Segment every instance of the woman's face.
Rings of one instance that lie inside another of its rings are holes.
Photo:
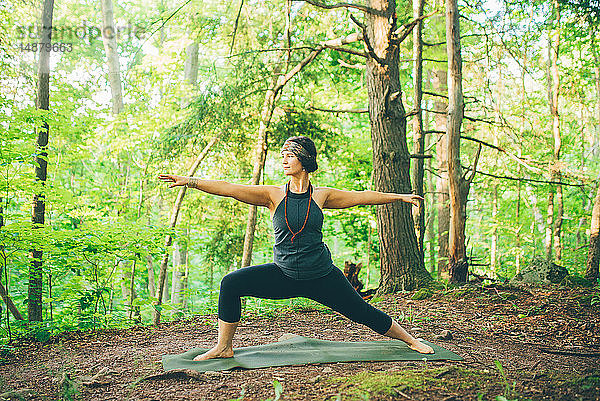
[[[284,151],[281,153],[282,157],[282,165],[285,176],[291,176],[302,172],[303,168],[301,163],[294,153],[288,151]]]

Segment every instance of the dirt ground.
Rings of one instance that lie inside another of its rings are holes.
[[[454,351],[465,359],[461,362],[368,362],[317,364],[202,374],[194,376],[178,375],[162,375],[161,357],[165,354],[181,353],[193,347],[213,345],[216,333],[215,316],[202,316],[183,321],[166,323],[156,327],[134,327],[129,329],[65,334],[45,344],[31,343],[12,344],[12,351],[3,356],[0,371],[0,399],[55,400],[258,400],[277,399],[274,381],[282,385],[278,394],[282,400],[498,400],[509,399],[558,400],[600,400],[600,304],[592,305],[592,289],[531,288],[521,289],[498,286],[473,286],[437,292],[423,300],[412,300],[413,293],[391,295],[377,302],[376,306],[385,311],[419,336]],[[381,336],[330,311],[317,309],[281,310],[274,316],[245,316],[234,341],[236,347],[262,344],[276,341],[286,332],[314,338],[339,341],[382,340]],[[444,330],[451,330],[452,338],[445,341],[435,337]]]

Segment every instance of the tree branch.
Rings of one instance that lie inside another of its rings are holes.
[[[444,42],[431,43],[423,41],[423,45],[425,46],[429,46],[429,47],[445,45],[446,44],[445,40]]]
[[[437,10],[417,18],[397,29],[393,34],[397,37],[395,39],[399,45],[411,32],[414,27],[417,23],[436,14]]]
[[[471,184],[473,180],[477,170],[477,165],[480,157],[482,146],[482,144],[480,143],[477,151],[475,157],[472,168],[471,169],[471,173],[469,177],[464,179],[470,184]]]
[[[441,60],[426,58],[421,59],[424,61],[429,61],[439,63],[447,63],[447,60]]]
[[[296,2],[303,1],[317,7],[325,9],[333,9],[340,8],[353,9],[380,16],[384,16],[383,11],[377,10],[370,7],[365,6],[357,4],[347,3],[338,3],[330,5],[321,3],[313,0],[291,0]]]
[[[366,30],[366,26],[355,18],[351,13],[350,16],[351,20],[362,30],[362,36],[368,51],[368,55],[378,62],[380,65],[385,66],[386,64],[385,60],[381,59],[375,52],[373,47],[368,37]]]
[[[534,172],[539,174],[543,174],[545,172],[541,169],[528,164],[521,158],[501,148],[478,139],[467,136],[461,135],[461,139],[465,139],[471,141],[479,143],[480,145],[484,145],[491,148],[504,153],[509,157],[527,169]]]
[[[481,171],[477,171],[477,174],[479,174],[490,177],[500,179],[511,180],[516,181],[527,182],[547,184],[552,184],[557,185],[577,187],[584,187],[584,184],[572,184],[561,181],[553,181],[539,180],[520,177],[501,176],[483,172]]]
[[[336,109],[325,109],[312,106],[309,106],[309,109],[323,112],[340,113],[354,113],[358,114],[363,113],[368,113],[368,109],[348,109],[344,110]]]
[[[329,49],[351,54],[365,58],[369,57],[367,53],[352,49],[342,47],[334,46],[325,46]]]
[[[234,28],[231,42],[230,47],[229,56],[232,53],[236,36],[239,21],[241,14],[243,8],[244,0],[241,0],[239,8],[236,19],[234,24]]]
[[[441,97],[447,99],[448,99],[448,96],[446,95],[441,94],[432,92],[424,91],[421,93],[426,94],[432,96]]]
[[[352,64],[348,63],[342,59],[341,58],[337,60],[339,64],[343,67],[354,69],[364,70],[366,66],[363,64]]]

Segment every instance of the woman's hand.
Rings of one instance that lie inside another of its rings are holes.
[[[413,204],[413,205],[418,206],[420,205],[420,202],[424,200],[424,198],[418,195],[414,194],[403,194],[403,196],[402,201]]]
[[[184,186],[188,184],[189,182],[189,177],[175,175],[169,174],[159,174],[158,179],[167,183],[171,183],[168,188],[172,188],[178,186]]]

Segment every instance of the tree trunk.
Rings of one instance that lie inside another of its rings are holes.
[[[382,15],[366,14],[366,38],[373,50],[367,59],[366,82],[368,90],[373,156],[374,186],[376,190],[386,192],[407,193],[411,192],[410,176],[410,157],[406,141],[406,117],[402,100],[399,76],[399,41],[391,36],[396,27],[395,14],[396,4],[394,0],[373,0],[369,3],[373,9],[382,10]],[[431,278],[425,269],[422,255],[419,250],[413,224],[410,205],[403,201],[377,206],[378,233],[380,241],[381,276],[378,294],[390,293],[400,290],[412,290],[429,282]]]
[[[497,256],[498,234],[498,225],[499,223],[497,218],[498,210],[498,186],[497,182],[494,182],[492,192],[492,222],[493,226],[492,231],[490,251],[490,266],[492,274],[492,277],[496,277],[497,271]]]
[[[551,185],[548,196],[548,200],[546,217],[545,238],[545,246],[546,260],[549,262],[553,261],[553,235],[554,213],[554,192],[555,190],[553,185]]]
[[[177,242],[173,249],[173,268],[172,275],[171,298],[171,303],[174,307],[173,314],[178,317],[183,316],[184,283],[186,270],[187,252],[187,242],[185,240]]]
[[[311,63],[317,56],[324,49],[326,45],[338,45],[338,46],[358,40],[358,34],[353,34],[344,38],[334,39],[323,43],[318,46],[306,57],[283,76],[279,74],[277,68],[275,71],[275,77],[271,86],[266,92],[263,104],[256,145],[254,156],[254,164],[251,185],[258,185],[263,171],[267,153],[267,136],[274,109],[284,87],[291,79],[307,65]],[[257,213],[257,207],[250,204],[248,215],[241,263],[241,267],[249,266],[251,262]]]
[[[197,86],[198,68],[198,64],[199,46],[198,41],[195,41],[186,47],[186,58],[184,66],[184,79],[191,85]]]
[[[130,311],[130,305],[129,301],[131,297],[130,286],[131,261],[127,260],[121,260],[117,263],[119,264],[120,276],[121,291],[122,295],[123,303],[128,312]]]
[[[114,19],[113,4],[112,0],[101,0],[101,4],[103,24],[102,37],[107,59],[107,63],[109,70],[108,80],[111,88],[112,98],[112,110],[114,115],[121,113],[124,109],[122,97],[122,92],[119,59],[117,45],[117,31],[115,28]]]
[[[147,260],[148,282],[148,291],[151,298],[155,298],[156,296],[155,287],[156,289],[155,277],[153,265],[153,261],[152,257],[149,253],[147,256]]]
[[[263,171],[267,153],[267,135],[276,101],[280,92],[275,92],[276,82],[276,77],[272,86],[267,91],[263,104],[256,145],[254,157],[254,163],[252,177],[250,183],[252,185],[258,185]],[[257,214],[257,206],[250,204],[248,212],[241,265],[240,267],[246,267],[250,265],[252,257],[253,245]]]
[[[468,278],[468,263],[466,255],[466,242],[465,238],[466,218],[466,203],[470,184],[464,180],[460,159],[460,137],[464,108],[462,89],[462,63],[460,41],[460,30],[457,0],[446,0],[446,35],[448,62],[448,112],[447,135],[449,189],[450,209],[450,217],[448,258],[450,282],[455,283],[465,283]]]
[[[448,177],[447,133],[443,133],[438,139],[436,146],[436,151],[438,162],[438,176],[436,182],[436,187],[438,222],[438,278],[449,280],[448,261],[448,238],[450,219]],[[438,132],[447,132],[447,111],[448,105],[446,99],[441,97],[436,97],[434,102],[435,118],[435,130]],[[447,69],[440,69],[434,72],[433,86],[436,93],[442,94],[447,93]]]
[[[129,319],[134,319],[137,323],[141,322],[140,310],[139,306],[134,306],[134,301],[137,297],[137,293],[135,289],[135,274],[137,262],[137,259],[131,263],[130,279],[129,286],[130,284],[129,293],[129,309],[130,307],[129,315]]]
[[[594,73],[595,81],[596,97],[595,112],[596,118],[596,122],[594,126],[594,130],[592,144],[592,156],[596,158],[600,158],[600,56],[597,45],[596,40],[595,32],[593,29],[591,32],[592,35],[591,40],[591,49],[593,54],[594,60]]]
[[[0,282],[0,295],[11,313],[17,320],[24,320],[24,319],[20,312],[17,308],[9,294],[5,286]]]
[[[590,239],[586,268],[585,278],[589,280],[596,280],[599,276],[600,248],[600,237],[599,233],[600,227],[600,181],[597,189],[591,218]]]
[[[423,129],[422,92],[423,71],[422,54],[422,21],[419,21],[413,29],[413,71],[414,105],[416,114],[413,118],[413,131],[414,153],[419,155],[424,153],[425,149],[425,137]],[[424,260],[425,215],[425,202],[421,201],[418,207],[412,208],[416,236],[422,260]],[[412,180],[414,192],[420,196],[424,196],[424,164],[425,160],[422,158],[417,158],[414,162],[412,173]],[[413,18],[417,19],[421,17],[423,13],[423,0],[413,0]]]
[[[163,256],[159,271],[159,277],[156,292],[157,301],[155,303],[155,307],[153,311],[153,324],[158,325],[160,322],[161,313],[160,306],[165,298],[164,295],[165,283],[167,280],[167,271],[169,256],[168,250]],[[169,225],[170,228],[175,228],[183,200],[188,187],[183,186],[179,190],[178,195],[172,209]],[[216,135],[203,149],[196,159],[188,172],[188,176],[193,176],[204,159],[212,147],[217,141],[220,135]],[[166,235],[165,240],[165,248],[169,248],[172,243],[172,235]]]
[[[426,220],[426,225],[427,239],[429,250],[429,266],[428,271],[432,274],[436,271],[436,248],[435,244],[436,240],[434,225],[436,218],[436,211],[438,207],[436,199],[435,189],[433,181],[433,168],[432,157],[427,160],[427,191],[430,196],[428,197],[429,201],[425,203],[430,205],[429,210],[429,215]],[[430,118],[429,120],[429,115],[426,111],[424,120],[426,123],[425,129],[429,131]],[[425,138],[425,147],[429,148],[431,140],[431,135],[427,135]]]
[[[49,110],[49,73],[50,69],[49,62],[50,56],[53,13],[53,0],[44,0],[41,22],[40,52],[39,61],[36,109]],[[47,165],[49,133],[49,125],[44,121],[37,133],[37,150],[35,160],[35,179],[41,186],[36,192],[33,199],[32,214],[32,222],[35,229],[45,223],[45,196],[43,188],[47,177]],[[32,259],[29,270],[28,297],[28,321],[42,321],[42,250],[32,248],[31,255]]]
[[[3,245],[0,245],[0,254],[3,260],[3,267],[0,271],[0,295],[7,306],[8,309],[17,320],[24,320],[20,312],[17,308],[9,294],[9,285],[10,275],[8,271],[4,269],[8,269],[7,263],[7,259]],[[4,198],[0,197],[0,230],[4,225],[4,210],[3,199]],[[6,278],[6,287],[1,283],[2,279],[1,274]]]
[[[551,167],[551,180],[561,182],[561,173],[559,165],[561,149],[560,118],[558,111],[558,104],[560,84],[560,78],[557,64],[560,44],[560,12],[557,0],[553,0],[553,9],[555,13],[552,19],[555,24],[555,28],[552,34],[553,38],[549,34],[548,43],[548,69],[547,78],[549,103],[552,120],[553,144],[553,164]],[[549,200],[547,220],[548,227],[546,237],[546,251],[547,261],[553,262],[552,249],[554,245],[555,258],[559,262],[562,256],[562,248],[561,233],[563,214],[563,205],[562,188],[559,184],[556,188],[551,187],[549,195]],[[556,208],[554,203],[556,200]]]

